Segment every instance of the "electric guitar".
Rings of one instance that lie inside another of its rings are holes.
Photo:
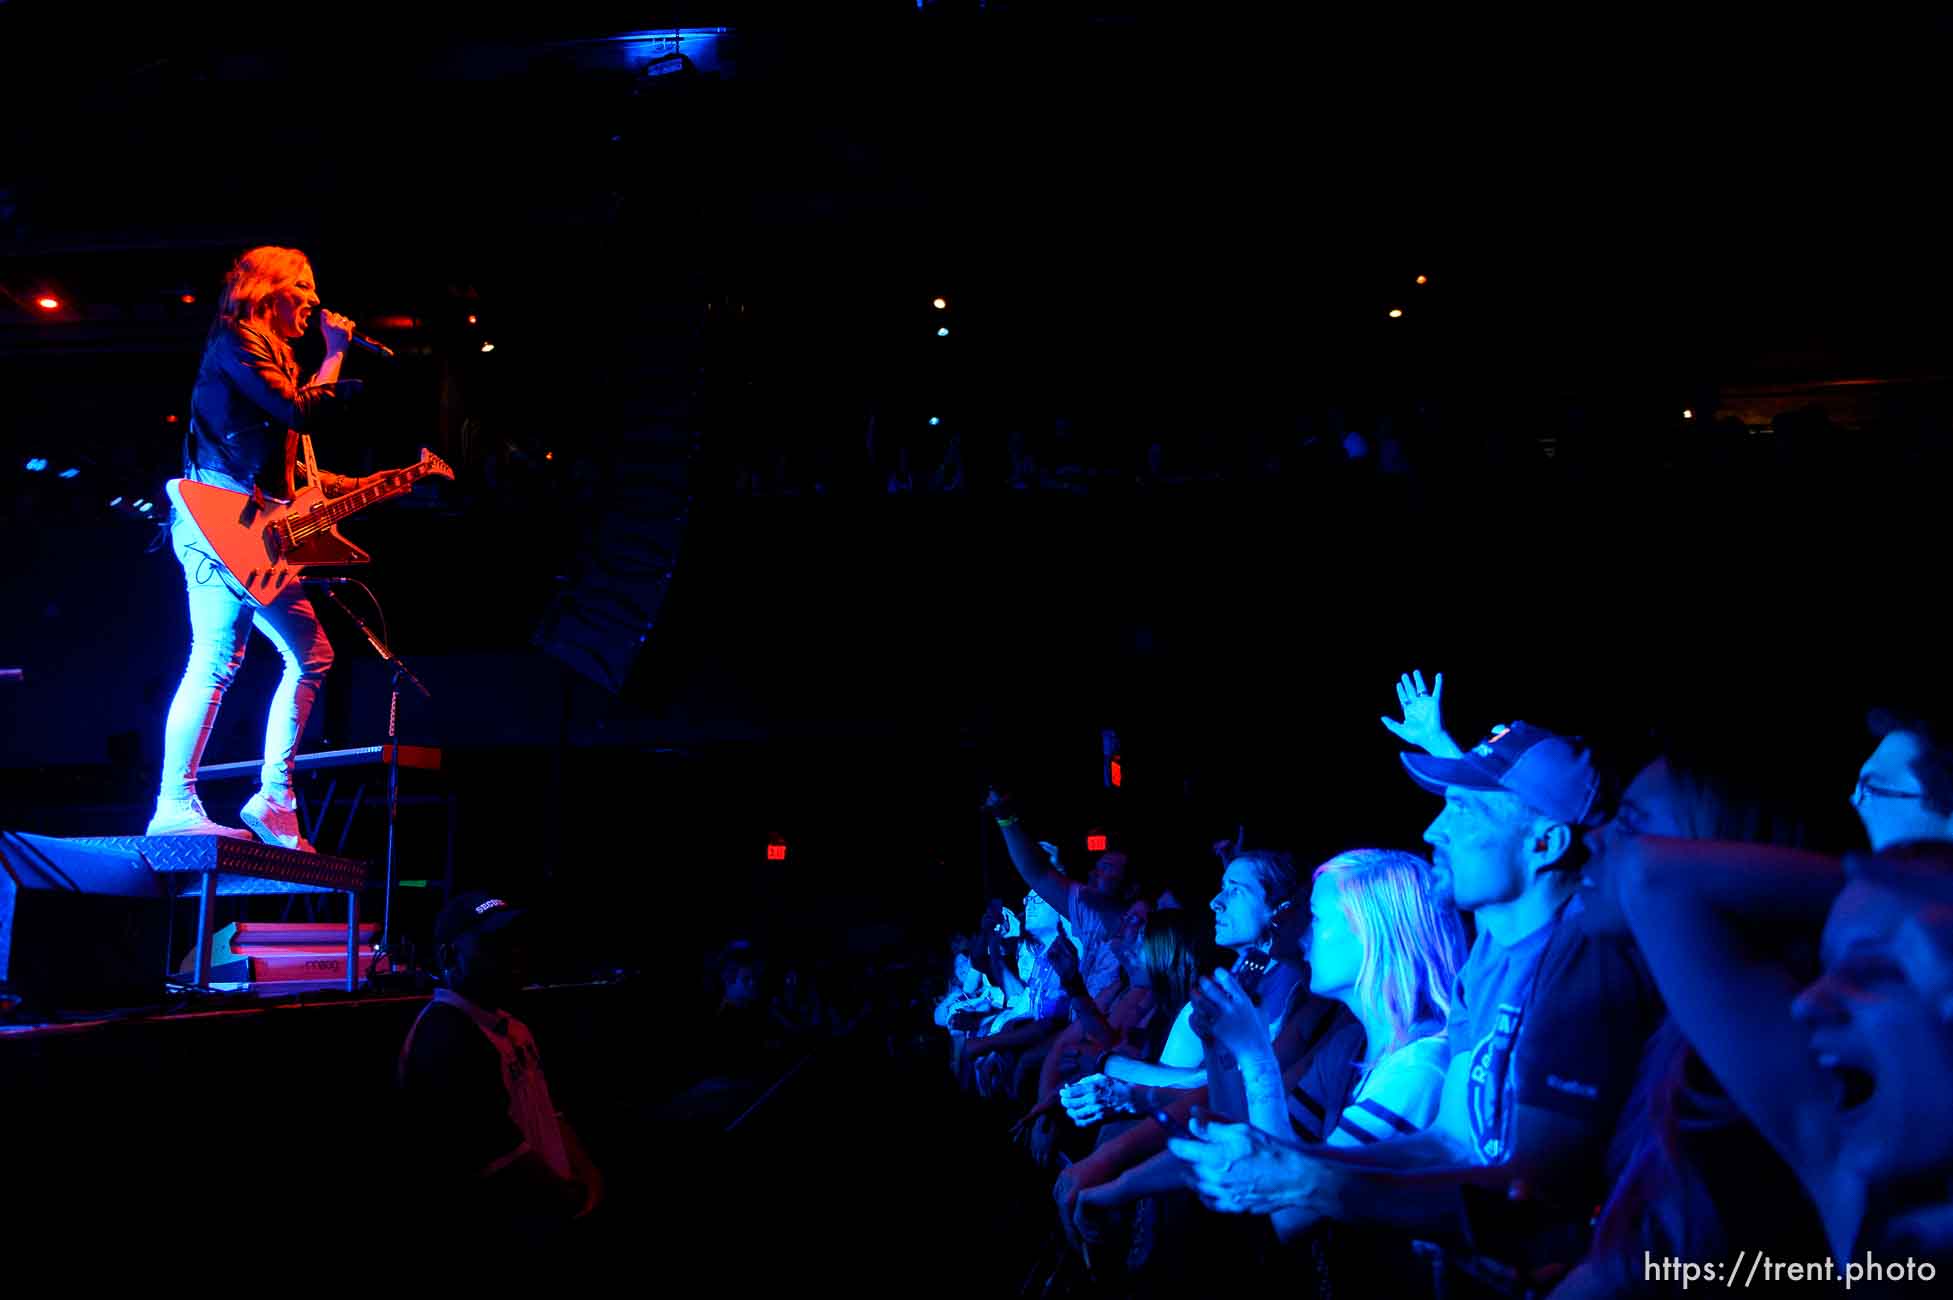
[[[186,479],[169,480],[165,488],[175,508],[187,514],[199,529],[214,556],[256,605],[269,605],[309,567],[370,564],[370,556],[338,533],[338,522],[377,503],[408,493],[425,476],[455,477],[446,462],[424,447],[418,462],[355,491],[329,499],[315,477],[289,503]]]

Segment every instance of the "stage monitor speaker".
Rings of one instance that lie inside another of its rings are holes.
[[[0,832],[0,984],[16,1019],[53,1019],[63,1012],[86,1012],[155,1002],[163,996],[168,961],[170,902],[165,882],[134,853],[29,834]]]

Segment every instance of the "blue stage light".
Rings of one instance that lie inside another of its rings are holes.
[[[71,467],[60,472],[58,476],[63,479],[72,479],[78,477],[80,473],[79,468]]]
[[[26,461],[25,467],[28,472],[38,472],[46,470],[49,462],[44,458],[35,457]]]
[[[118,495],[110,500],[108,504],[111,509],[121,505],[124,499],[122,496]]]
[[[940,327],[937,331],[937,337],[947,337],[949,333],[949,329],[946,327]]]

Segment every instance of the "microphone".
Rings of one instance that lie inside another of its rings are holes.
[[[348,336],[349,343],[375,355],[391,360],[396,358],[394,351],[386,345],[353,331]],[[319,307],[317,314],[322,326],[325,308]]]

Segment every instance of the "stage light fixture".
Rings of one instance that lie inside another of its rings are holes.
[[[197,301],[195,293],[184,292],[179,297],[179,301],[185,305],[194,305]]]
[[[42,295],[35,300],[37,304],[42,310],[52,312],[60,309],[62,303],[58,298],[52,295]]]
[[[25,469],[30,472],[40,472],[46,470],[49,462],[44,458],[35,457],[25,461]]]
[[[469,314],[466,319],[468,324],[472,326],[478,324],[478,316],[474,314]]]
[[[938,426],[942,423],[940,417],[932,416],[928,418],[927,423],[933,427]]]
[[[73,479],[78,477],[81,471],[78,467],[71,467],[59,472],[58,477],[64,479]]]
[[[173,413],[165,416],[164,421],[168,424],[175,424],[179,422],[179,416]]]
[[[1419,274],[1415,279],[1415,283],[1421,286],[1426,285],[1428,281],[1425,275]]]
[[[125,498],[118,495],[110,500],[108,504],[110,508],[114,508],[120,506]]]
[[[946,327],[940,327],[936,332],[938,337],[948,337],[950,330]]]
[[[1394,308],[1389,310],[1388,315],[1392,319],[1397,319],[1402,317],[1403,313],[1401,309]]]
[[[947,308],[947,302],[945,298],[939,296],[933,299],[933,306],[937,309],[941,310]]]
[[[1686,420],[1691,420],[1695,417],[1692,409],[1685,408],[1682,413],[1682,418]]]
[[[490,341],[484,341],[481,346],[480,350],[483,354],[493,352],[495,345]]]
[[[153,508],[153,503],[145,500],[137,503],[137,509],[141,512],[146,514],[151,512]]]

